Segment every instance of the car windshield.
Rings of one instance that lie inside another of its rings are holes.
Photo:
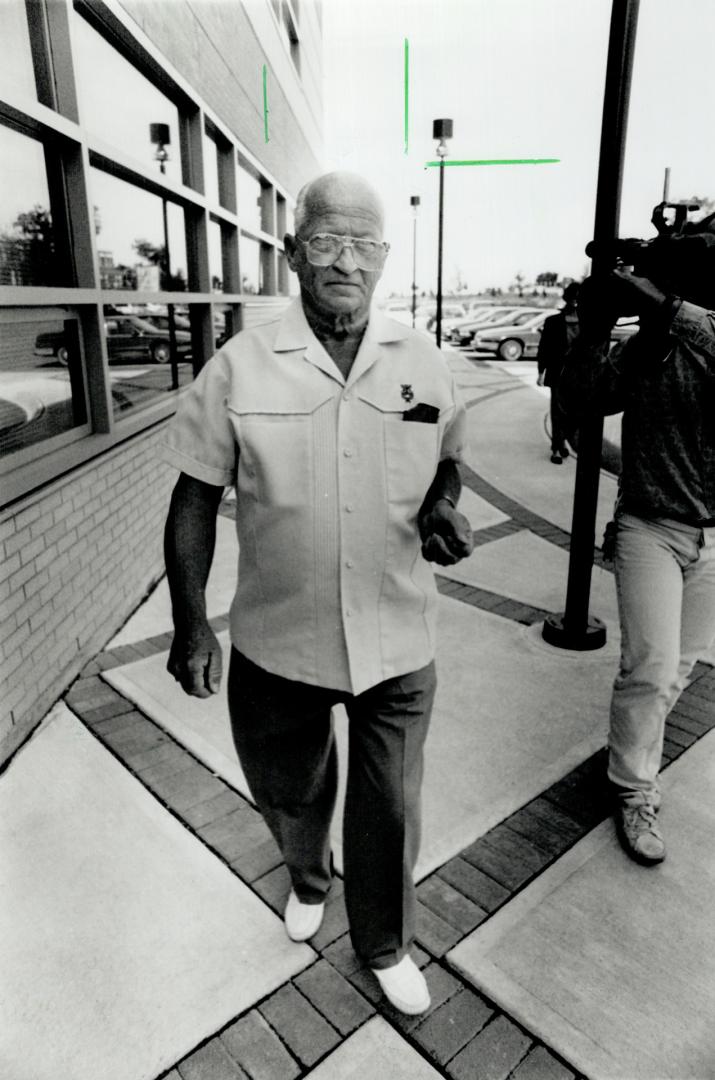
[[[512,324],[516,326],[520,326],[532,320],[536,317],[535,313],[533,311],[529,312],[524,312],[519,315],[514,317]]]

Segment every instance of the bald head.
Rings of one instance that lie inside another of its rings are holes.
[[[313,221],[328,214],[343,214],[351,217],[362,218],[377,224],[381,236],[384,225],[384,212],[381,200],[374,188],[358,175],[353,173],[336,171],[322,175],[307,183],[299,192],[295,210],[295,227],[296,235],[300,235],[309,229]]]

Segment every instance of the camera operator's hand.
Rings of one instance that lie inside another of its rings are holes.
[[[618,309],[613,275],[609,273],[587,278],[581,284],[577,307],[580,333],[591,342],[607,342],[610,337],[610,332],[622,312]]]
[[[636,315],[646,318],[657,317],[660,312],[667,297],[650,279],[636,275],[624,269],[617,269],[612,272],[617,306],[620,314],[625,315]]]

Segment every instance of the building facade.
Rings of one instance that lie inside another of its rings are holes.
[[[318,0],[4,0],[0,7],[0,433],[1,655],[0,762],[23,740],[89,659],[111,638],[163,573],[162,529],[174,476],[158,459],[157,445],[181,393],[222,340],[240,329],[271,318],[287,303],[292,288],[281,239],[292,227],[292,209],[299,186],[320,171],[322,148],[321,10]]]

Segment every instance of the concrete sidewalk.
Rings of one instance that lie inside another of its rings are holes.
[[[549,648],[539,634],[544,615],[563,608],[575,463],[551,466],[545,424],[549,398],[535,384],[534,363],[509,365],[448,353],[468,405],[472,438],[462,505],[476,533],[471,559],[438,577],[441,600],[438,661],[441,680],[427,751],[422,855],[418,867],[419,925],[417,959],[425,970],[433,1001],[429,1015],[407,1020],[385,1005],[373,975],[360,968],[350,946],[340,880],[336,880],[323,925],[309,946],[289,943],[280,918],[288,890],[287,874],[266,827],[253,807],[232,747],[223,696],[203,702],[185,697],[165,672],[171,625],[167,589],[163,582],[76,682],[0,778],[0,923],[1,1075],[8,1080],[258,1080],[449,1077],[458,1080],[565,1080],[575,1077],[657,1080],[706,1080],[715,1074],[712,890],[715,874],[715,834],[711,794],[715,760],[715,672],[703,662],[669,720],[664,757],[681,761],[664,773],[667,862],[655,870],[637,867],[617,848],[602,791],[608,698],[619,652],[613,577],[602,563],[594,569],[592,611],[608,623],[608,645],[597,654],[572,654]],[[209,615],[224,645],[236,564],[232,503],[223,504],[208,596]],[[609,519],[615,484],[602,477],[598,528]],[[335,718],[344,773],[344,717]]]

